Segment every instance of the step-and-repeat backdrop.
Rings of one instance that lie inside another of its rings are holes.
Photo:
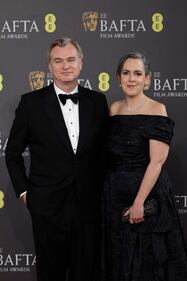
[[[84,67],[79,80],[80,85],[103,92],[106,96],[109,104],[115,100],[123,97],[115,77],[115,71],[119,58],[124,54],[131,51],[139,51],[146,54],[152,65],[152,81],[150,89],[147,93],[150,97],[166,104],[169,116],[175,121],[175,133],[171,147],[170,154],[167,164],[169,172],[173,182],[173,188],[180,217],[185,234],[187,234],[187,134],[186,130],[187,110],[187,69],[186,65],[187,49],[187,19],[186,15],[187,5],[186,0],[158,1],[120,0],[116,1],[86,0],[69,1],[61,0],[15,0],[3,0],[0,5],[0,281],[20,280],[18,281],[36,281],[35,270],[36,261],[34,249],[30,217],[27,208],[15,196],[5,165],[5,150],[10,128],[14,117],[14,111],[22,94],[42,87],[51,83],[52,79],[48,69],[46,56],[48,45],[55,39],[66,36],[77,40],[84,50]],[[24,154],[26,165],[29,166],[29,151],[25,150]]]

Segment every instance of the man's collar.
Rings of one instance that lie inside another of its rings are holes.
[[[57,95],[62,94],[67,94],[65,95],[69,94],[73,94],[78,92],[78,83],[76,86],[72,91],[67,93],[68,92],[65,92],[58,87],[57,86],[54,82],[54,88]]]

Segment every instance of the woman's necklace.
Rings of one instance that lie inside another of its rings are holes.
[[[146,97],[144,96],[136,106],[132,107],[133,106],[128,106],[127,101],[126,103],[126,99],[125,102],[126,108],[125,109],[127,112],[132,113],[136,111],[136,110],[142,106],[143,106],[143,105],[146,101]]]

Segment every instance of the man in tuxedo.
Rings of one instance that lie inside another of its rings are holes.
[[[16,110],[15,119],[12,126],[6,150],[6,161],[11,180],[17,196],[25,202],[31,214],[35,247],[37,260],[37,275],[38,281],[99,281],[99,250],[101,219],[101,198],[103,175],[103,147],[105,136],[105,130],[108,117],[108,109],[106,99],[104,95],[95,91],[82,87],[78,83],[78,79],[83,63],[83,56],[82,51],[78,43],[68,37],[53,41],[49,49],[49,68],[54,80],[52,84],[41,89],[22,95],[21,100]],[[22,154],[27,146],[30,151],[30,168],[27,176]]]

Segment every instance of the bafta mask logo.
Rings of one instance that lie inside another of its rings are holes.
[[[91,32],[95,31],[97,27],[98,17],[98,13],[96,12],[91,11],[89,12],[85,12],[82,14],[82,18],[85,31],[88,32],[86,31],[91,31]]]
[[[29,73],[29,79],[30,85],[32,90],[36,90],[40,89],[44,87],[44,83],[45,73],[42,71],[33,71]]]

